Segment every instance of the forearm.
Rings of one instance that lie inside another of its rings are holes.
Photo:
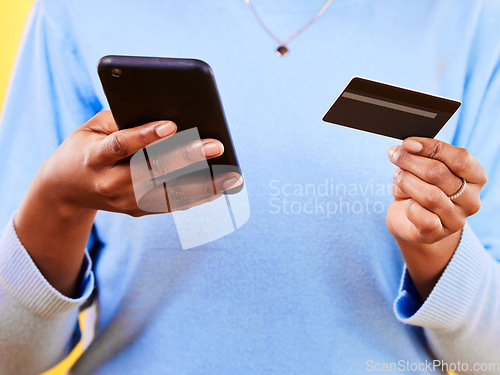
[[[433,244],[415,243],[407,242],[400,239],[396,239],[404,259],[408,271],[411,277],[417,291],[422,301],[426,300],[448,264],[454,253],[460,241],[462,231],[459,231]]]
[[[18,237],[40,271],[52,286],[66,296],[74,297],[76,292],[77,281],[84,257],[84,253],[94,220],[96,211],[88,209],[78,208],[68,203],[61,201],[57,187],[52,186],[43,179],[43,166],[30,186],[16,214],[14,224]]]

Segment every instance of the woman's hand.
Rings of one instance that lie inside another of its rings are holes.
[[[33,180],[16,213],[14,223],[18,237],[44,276],[56,289],[69,296],[74,295],[85,249],[97,210],[104,210],[139,216],[151,213],[138,209],[131,176],[129,161],[131,155],[154,142],[166,139],[176,133],[176,125],[169,121],[160,121],[129,129],[119,131],[110,111],[102,111],[71,134],[42,166]],[[221,155],[224,149],[222,143],[214,139],[206,139],[170,149],[165,155],[159,155],[159,160],[155,160],[156,168],[168,173],[199,161]],[[194,180],[176,182],[173,186],[175,194],[184,205],[177,205],[182,209],[215,199],[214,191],[218,192],[239,185],[241,178],[235,183],[235,176],[217,176],[207,189],[207,183],[199,184]]]
[[[394,200],[388,210],[386,220],[388,228],[397,241],[416,287],[423,300],[428,296],[451,258],[460,240],[461,232],[467,217],[477,212],[480,207],[480,192],[486,181],[486,174],[477,160],[466,150],[433,139],[412,137],[405,140],[401,146],[391,146],[388,151],[389,160],[397,166],[393,175],[393,192]]]
[[[146,169],[135,174],[143,177],[143,181],[135,181],[133,187],[129,160],[131,155],[153,143],[167,139],[176,132],[176,125],[170,121],[160,121],[125,130],[118,130],[110,111],[102,111],[70,135],[44,165],[41,171],[43,183],[53,194],[53,199],[63,214],[71,216],[80,210],[102,210],[123,213],[134,216],[140,216],[150,213],[141,210],[138,206],[134,192],[142,182],[147,183],[155,172]],[[161,170],[163,175],[170,173],[194,163],[221,155],[224,150],[222,143],[214,139],[206,139],[179,146],[175,148],[171,147],[157,158],[149,161],[154,170]],[[214,191],[211,184],[207,190],[207,184],[199,183],[194,179],[188,181],[177,177],[169,184],[175,192],[175,197],[185,203],[183,209],[213,199]],[[221,191],[224,182],[236,176],[229,176],[224,181],[223,176],[215,180],[217,191]],[[164,187],[160,185],[161,197],[165,200]],[[160,195],[152,193],[152,198]],[[158,177],[161,173],[157,173],[154,177]],[[63,208],[68,209],[66,214]],[[154,205],[154,201],[149,204]]]

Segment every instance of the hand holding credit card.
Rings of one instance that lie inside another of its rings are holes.
[[[400,139],[404,139],[413,136],[432,138],[435,136],[461,105],[459,101],[432,95],[358,77],[354,77],[349,83],[324,116],[323,121],[352,128]]]

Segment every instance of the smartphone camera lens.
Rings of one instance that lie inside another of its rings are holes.
[[[122,74],[122,70],[118,68],[114,68],[111,70],[111,74],[113,77],[117,77],[117,78],[121,76]]]

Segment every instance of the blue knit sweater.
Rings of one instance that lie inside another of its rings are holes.
[[[39,0],[31,14],[4,110],[0,132],[0,227],[6,228],[0,243],[0,374],[35,374],[59,361],[81,336],[77,328],[76,313],[94,290],[99,314],[90,314],[83,336],[87,349],[71,374],[288,374],[439,373],[436,357],[465,373],[482,373],[472,366],[500,361],[500,319],[500,226],[500,28],[500,2],[491,0],[429,0],[411,1],[335,0],[322,17],[289,44],[289,56],[275,56],[276,42],[263,31],[243,0],[184,1],[162,0],[89,0],[85,1]],[[245,178],[250,202],[250,219],[242,228],[216,241],[183,252],[170,213],[137,218],[99,211],[88,247],[94,262],[84,261],[80,299],[64,298],[43,279],[15,234],[11,218],[38,167],[76,127],[107,106],[95,69],[99,57],[112,54],[197,58],[207,61],[213,68]],[[479,213],[470,218],[452,260],[426,302],[419,302],[395,242],[385,225],[385,213],[391,201],[392,169],[385,151],[395,140],[322,122],[322,116],[352,76],[361,76],[463,101],[462,107],[443,129],[437,138],[465,148],[477,157],[489,176]],[[251,2],[267,27],[284,40],[307,22],[323,4],[323,0],[255,0]]]

